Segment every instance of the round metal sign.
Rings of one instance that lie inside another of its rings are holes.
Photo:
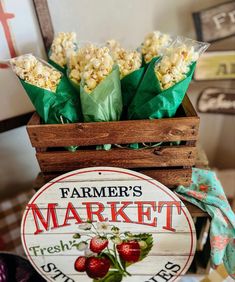
[[[126,169],[106,167],[95,167],[73,171],[56,178],[45,185],[37,192],[28,204],[23,216],[21,230],[23,247],[30,261],[37,271],[48,281],[61,281],[65,282],[82,281],[97,281],[108,282],[129,281],[148,282],[177,281],[188,269],[194,256],[196,244],[195,228],[190,214],[184,204],[173,192],[157,181],[145,175]]]

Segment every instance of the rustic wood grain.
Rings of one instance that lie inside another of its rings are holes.
[[[181,169],[149,169],[151,170],[142,169],[138,172],[140,172],[155,179],[165,185],[166,187],[171,188],[175,188],[180,185],[188,186],[191,181],[191,177],[192,169],[190,168],[183,169],[185,168]]]
[[[179,185],[183,185],[186,186],[190,184],[191,178],[192,169],[188,168],[189,169],[141,169],[137,171],[155,179],[165,185],[166,187],[171,188],[175,188]],[[56,172],[58,173],[39,173],[37,177],[34,182],[33,188],[37,191],[39,189],[45,184],[56,177],[60,175],[62,173]]]
[[[198,137],[199,118],[189,99],[186,95],[178,113],[177,117],[154,120],[123,121],[109,122],[63,124],[40,124],[40,118],[35,112],[28,124],[27,129],[32,145],[36,150],[36,155],[42,172],[48,174],[54,173],[58,175],[62,172],[68,171],[84,167],[99,166],[111,166],[137,169],[146,174],[151,176],[163,183],[168,187],[172,188],[181,184],[186,186],[190,183],[191,173],[191,167],[195,165],[196,141]],[[136,150],[130,149],[113,149],[109,151],[96,151],[94,147],[83,147],[88,145],[117,144],[159,142],[181,141],[180,145],[174,147],[169,145],[162,147],[147,149]],[[73,153],[63,148],[70,145],[84,146]]]
[[[78,123],[61,125],[32,125],[32,120],[31,120],[29,125],[26,127],[33,147],[58,147],[76,145],[81,146],[90,145],[113,144],[139,143],[146,142],[174,141],[189,140],[196,140],[198,135],[199,119],[196,117],[187,117],[183,118],[173,118],[157,120],[124,121],[91,123]],[[36,121],[35,114],[32,119]]]
[[[159,119],[157,120],[150,120],[103,122],[65,124],[41,125],[40,123],[40,119],[36,113],[32,117],[27,126],[27,130],[33,147],[61,147],[74,145],[83,146],[91,145],[114,144],[140,143],[145,142],[159,142],[178,141],[197,140],[198,136],[199,123],[199,119],[189,99],[186,95],[182,105],[185,116],[183,117]]]
[[[159,167],[180,166],[192,166],[195,164],[196,152],[196,147],[180,146],[162,147],[140,150],[113,149],[108,151],[102,150],[95,151],[91,150],[79,150],[75,152],[47,152],[35,153],[40,167],[43,172],[58,171],[71,171],[80,168],[96,166],[111,166],[127,168]]]
[[[33,126],[36,125],[40,125],[40,117],[35,111],[28,122],[27,127]]]
[[[182,103],[182,107],[187,118],[188,117],[196,117],[198,120],[199,123],[199,118],[196,111],[193,106],[188,96],[189,95],[185,95],[184,99]]]
[[[40,28],[44,44],[45,47],[48,52],[53,40],[54,35],[54,31],[52,23],[48,6],[47,0],[33,0],[34,5],[37,16],[39,23]]]

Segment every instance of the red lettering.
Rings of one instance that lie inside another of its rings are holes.
[[[103,217],[101,213],[104,211],[104,205],[102,203],[96,202],[83,202],[85,203],[81,203],[86,206],[87,212],[87,216],[88,220],[93,221],[94,221],[93,216],[93,215],[97,216],[98,220],[98,221],[102,222],[103,221],[107,221],[108,219]],[[92,204],[93,205],[99,206],[97,210],[93,210]]]
[[[83,222],[79,216],[75,208],[71,202],[69,202],[66,210],[66,213],[63,225],[61,227],[67,226],[71,224],[67,222],[70,220],[74,220],[75,218],[76,222],[75,224],[78,224]],[[72,215],[72,216],[69,215],[71,211]]]
[[[172,214],[173,206],[176,206],[177,208],[178,214],[181,214],[181,202],[173,201],[159,201],[158,212],[160,213],[162,210],[162,208],[165,204],[166,206],[166,226],[163,226],[163,229],[168,230],[174,232],[177,230],[172,227]]]
[[[129,205],[134,203],[132,202],[121,202],[122,206],[117,210],[117,209],[116,205],[121,203],[119,202],[107,202],[107,204],[110,204],[111,208],[111,212],[112,220],[109,222],[122,222],[122,221],[117,219],[119,215],[120,216],[123,218],[123,222],[131,223],[132,222],[126,214],[125,215],[124,209]]]
[[[146,221],[149,220],[150,221],[152,217],[151,214],[151,208],[154,211],[156,211],[156,202],[152,201],[147,201],[141,202],[143,201],[134,202],[136,205],[137,203],[138,213],[138,223],[141,224],[145,224],[150,226],[154,226],[157,227],[157,220],[156,216],[151,223],[149,223]],[[144,205],[149,205],[152,207],[147,207],[145,211],[144,210]],[[146,217],[147,219],[145,222],[145,218]]]
[[[44,231],[41,228],[40,229],[38,220],[40,221],[45,230],[49,230],[51,219],[53,225],[51,228],[51,229],[59,227],[57,219],[57,217],[55,208],[57,205],[58,204],[50,203],[47,208],[47,212],[46,221],[42,214],[40,210],[37,205],[38,204],[29,204],[27,205],[30,210],[31,207],[33,215],[35,224],[36,226],[36,230],[34,233],[35,235],[40,233]]]

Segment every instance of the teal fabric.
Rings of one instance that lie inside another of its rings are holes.
[[[212,171],[193,168],[192,179],[192,184],[188,187],[179,186],[175,192],[182,198],[192,203],[208,213],[211,217],[210,239],[211,249],[211,263],[213,268],[215,268],[223,262],[229,275],[235,280],[235,216],[227,200],[220,182],[216,176],[215,172]]]

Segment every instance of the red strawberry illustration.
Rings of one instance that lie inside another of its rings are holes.
[[[76,260],[74,264],[74,267],[76,271],[80,272],[84,272],[86,270],[85,265],[87,258],[84,256],[79,256]]]
[[[95,257],[93,256],[86,259],[85,268],[86,266],[86,272],[89,277],[94,279],[103,278],[108,272],[111,264],[109,259],[105,257]]]
[[[99,253],[107,247],[108,243],[108,242],[107,238],[102,237],[98,236],[96,236],[92,238],[90,242],[90,250],[95,253]]]
[[[139,243],[136,241],[130,241],[128,242],[122,242],[122,243],[117,245],[117,249],[120,256],[124,261],[129,262],[136,262],[139,260],[140,256],[140,252],[141,252]]]

